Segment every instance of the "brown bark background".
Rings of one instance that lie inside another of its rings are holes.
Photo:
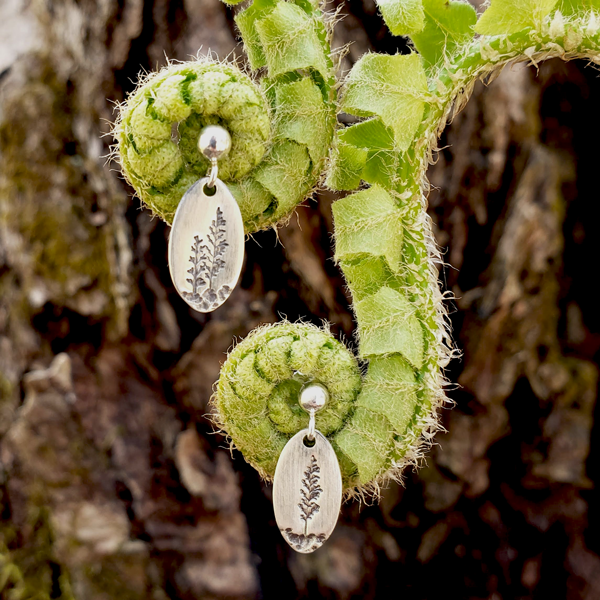
[[[231,11],[215,0],[1,0],[0,15],[0,597],[9,599],[76,598],[80,600],[128,599],[379,598],[600,598],[600,516],[597,393],[600,317],[597,313],[597,143],[600,127],[595,108],[600,96],[598,73],[586,64],[552,61],[535,68],[509,67],[490,86],[478,85],[468,105],[445,132],[437,162],[430,169],[430,210],[448,265],[441,273],[443,285],[458,298],[450,306],[456,341],[464,356],[448,369],[456,407],[441,416],[446,429],[421,470],[407,473],[405,488],[391,484],[377,505],[345,504],[335,534],[319,553],[305,556],[291,552],[275,527],[270,489],[236,452],[231,456],[204,416],[220,364],[233,339],[281,316],[331,322],[334,334],[352,340],[353,324],[340,274],[331,260],[331,194],[323,194],[303,205],[285,229],[258,234],[246,244],[247,259],[241,284],[224,307],[209,316],[191,312],[172,289],[166,262],[167,227],[140,207],[112,164],[106,162],[114,103],[131,91],[139,72],[210,49],[222,57],[243,54],[236,41]],[[405,52],[404,41],[389,36],[371,0],[347,2],[333,42],[338,47],[353,41],[342,67],[346,70],[364,51]]]

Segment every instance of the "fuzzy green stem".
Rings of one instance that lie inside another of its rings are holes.
[[[371,183],[371,187],[340,200],[333,205],[336,233],[336,255],[352,293],[358,326],[361,357],[371,361],[356,406],[375,406],[387,419],[393,432],[393,448],[378,464],[368,463],[352,444],[340,444],[341,449],[357,463],[361,484],[397,476],[399,469],[418,458],[437,427],[435,411],[444,400],[442,369],[452,353],[447,342],[447,326],[438,285],[434,260],[438,258],[426,212],[426,170],[438,136],[450,113],[465,101],[475,82],[513,61],[538,62],[555,56],[563,59],[584,58],[600,62],[598,31],[590,27],[593,16],[567,22],[562,38],[551,34],[547,23],[543,33],[531,29],[510,35],[479,38],[451,57],[429,79],[423,116],[410,145],[402,152],[400,138],[387,128],[391,141],[389,151],[380,144],[369,147],[365,141],[371,138],[381,142],[383,135],[362,136],[362,144],[354,147],[365,151],[365,161],[357,163],[360,178]],[[361,137],[352,135],[351,128],[370,127],[372,132],[386,122],[386,115],[383,109],[369,111],[375,118],[340,132],[338,145]],[[353,108],[366,104],[355,90],[351,73],[343,102]],[[345,156],[335,155],[330,179],[334,184],[349,173],[336,172],[336,168],[347,168],[349,152]],[[410,379],[410,390],[400,395],[395,387],[399,379],[404,383]],[[371,93],[381,93],[374,78]],[[374,160],[380,163],[376,172],[368,164]],[[346,110],[361,116],[361,110]],[[394,413],[400,413],[404,418],[394,419]]]

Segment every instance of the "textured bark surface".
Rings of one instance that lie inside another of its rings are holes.
[[[596,402],[600,329],[595,288],[596,150],[600,127],[594,116],[600,89],[596,71],[580,63],[551,62],[535,68],[509,67],[488,87],[482,84],[442,137],[437,163],[430,168],[430,210],[449,266],[442,270],[443,284],[457,297],[451,306],[455,337],[464,357],[449,369],[456,407],[442,416],[447,430],[421,470],[406,474],[406,487],[390,485],[377,505],[346,504],[332,539],[315,555],[296,555],[287,546],[274,524],[270,487],[214,432],[206,415],[213,384],[231,340],[281,316],[331,321],[334,334],[351,341],[354,326],[341,276],[331,259],[331,195],[323,194],[300,209],[285,229],[258,234],[246,244],[247,259],[241,284],[223,307],[209,316],[192,313],[172,289],[166,261],[167,226],[140,210],[112,164],[106,162],[114,103],[132,89],[138,72],[211,49],[221,57],[240,52],[230,13],[218,0],[30,0],[2,0],[0,18],[0,596],[7,599],[292,598],[318,593],[325,598],[441,598],[449,593],[459,598],[598,598],[600,594],[600,498],[597,487],[600,451]],[[367,49],[393,53],[406,47],[389,35],[370,0],[346,5],[333,42],[337,47],[354,41],[341,65],[345,70]]]

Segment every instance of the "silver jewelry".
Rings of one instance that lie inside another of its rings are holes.
[[[213,311],[226,301],[238,282],[244,259],[244,224],[239,207],[228,188],[218,177],[218,159],[227,154],[231,147],[231,137],[223,127],[212,125],[202,129],[198,142],[198,148],[211,162],[209,175],[199,180],[188,189],[182,198],[176,211],[169,240],[168,253],[169,270],[176,290],[189,306],[198,311],[205,313]]]
[[[277,464],[274,478],[273,499],[276,522],[284,538],[293,549],[301,553],[309,553],[315,551],[329,538],[338,520],[342,497],[342,478],[336,455],[330,443],[315,427],[315,413],[322,409],[328,401],[329,394],[326,388],[320,384],[312,383],[306,385],[301,391],[299,403],[310,415],[309,427],[299,432],[291,438],[282,451]]]

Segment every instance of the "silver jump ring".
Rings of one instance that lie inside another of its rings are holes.
[[[208,188],[213,188],[215,185],[218,175],[218,166],[217,159],[212,159],[211,163],[211,167],[209,176],[209,180],[207,184]]]
[[[315,409],[311,409],[310,414],[308,430],[307,438],[311,441],[315,439],[316,424],[315,423]]]

